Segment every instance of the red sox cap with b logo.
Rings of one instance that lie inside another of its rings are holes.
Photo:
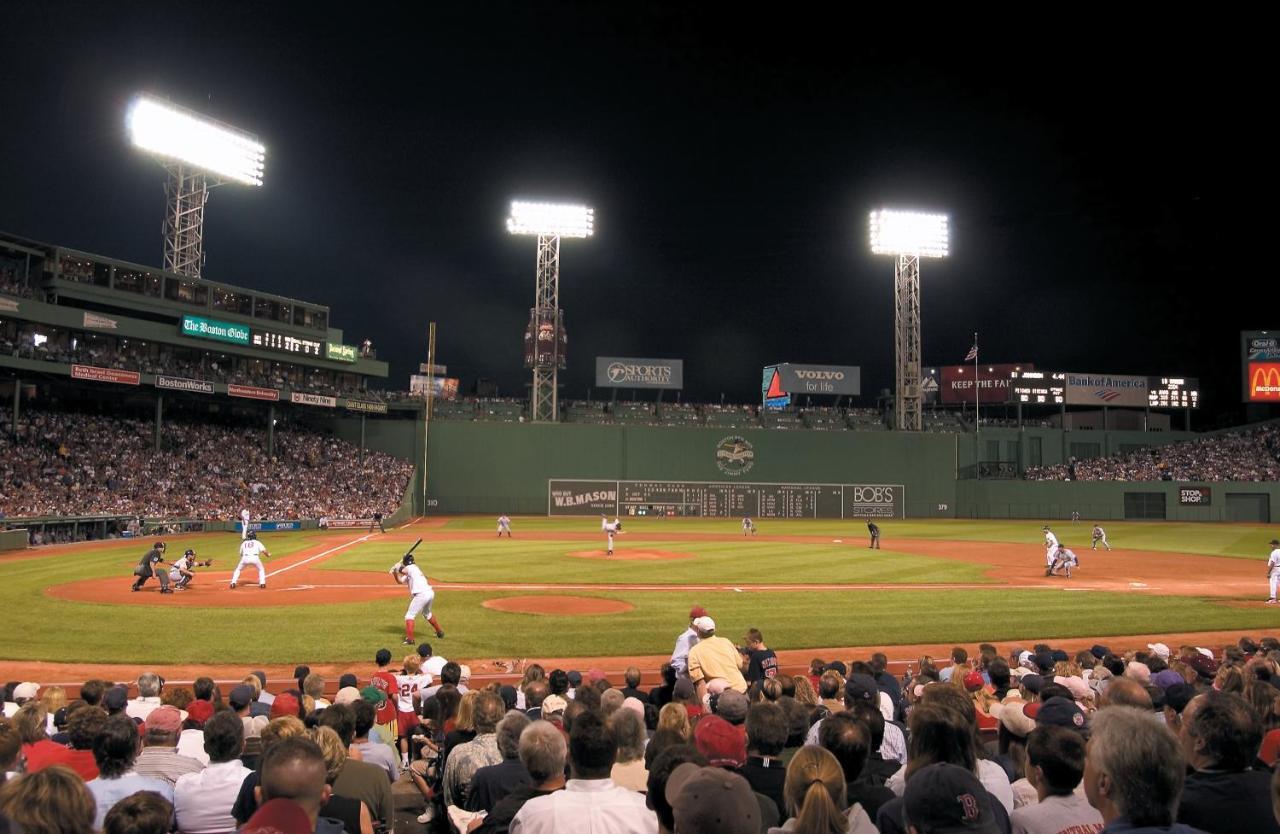
[[[906,784],[904,794],[904,812],[908,823],[924,834],[997,834],[1001,831],[991,804],[996,801],[988,794],[974,774],[959,766],[948,764],[934,764],[918,770]]]

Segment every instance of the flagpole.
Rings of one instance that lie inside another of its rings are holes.
[[[975,375],[975,435],[980,431],[980,385],[977,349],[978,341],[978,334],[975,330],[974,337],[974,353]]]

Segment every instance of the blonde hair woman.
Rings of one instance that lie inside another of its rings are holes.
[[[692,729],[687,710],[683,704],[671,702],[663,706],[659,713],[656,731],[667,729],[678,733],[687,744],[692,738]]]
[[[321,808],[321,816],[328,816],[342,820],[346,829],[349,822],[358,821],[360,834],[373,834],[373,826],[370,811],[366,804],[357,799],[332,794]],[[327,727],[318,727],[311,731],[312,738],[319,747],[324,757],[326,768],[326,784],[331,787],[342,772],[348,758],[346,746],[342,742],[336,731]]]
[[[782,827],[768,829],[770,834],[874,834],[876,830],[865,810],[857,802],[845,812],[846,785],[842,768],[832,753],[818,746],[806,745],[796,752],[787,766],[784,787],[784,797],[789,818]]]
[[[807,706],[816,706],[819,702],[817,694],[807,676],[796,676],[793,678],[795,686],[794,698],[797,702]]]

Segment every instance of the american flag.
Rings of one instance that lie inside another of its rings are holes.
[[[964,360],[965,362],[976,361],[978,357],[978,346],[976,341],[967,354]]]

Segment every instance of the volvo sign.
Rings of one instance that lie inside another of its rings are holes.
[[[793,394],[846,395],[860,395],[860,366],[834,366],[782,363],[777,366],[782,391]]]
[[[683,361],[678,359],[631,358],[624,357],[596,357],[596,385],[600,387],[664,389],[681,389],[683,385]]]

